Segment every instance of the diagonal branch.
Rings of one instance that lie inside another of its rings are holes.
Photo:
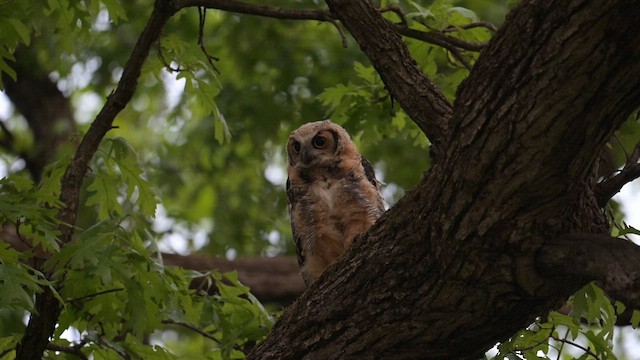
[[[53,343],[49,343],[47,346],[47,350],[66,353],[74,356],[81,359],[88,360],[89,358],[88,356],[83,353],[79,347],[66,346],[60,345]]]
[[[63,244],[69,242],[74,231],[73,225],[76,219],[81,184],[88,169],[88,165],[105,135],[111,129],[115,118],[131,99],[137,87],[137,81],[144,63],[152,46],[158,39],[162,29],[168,20],[177,10],[169,6],[170,2],[166,0],[157,0],[152,14],[137,42],[124,68],[122,76],[115,91],[109,95],[106,102],[79,145],[74,156],[61,181],[62,185],[60,199],[65,205],[58,217],[61,222],[67,225],[61,227]]]
[[[439,148],[446,124],[451,112],[451,106],[431,81],[424,75],[415,62],[411,61],[404,62],[402,67],[397,69],[391,66],[390,52],[378,52],[373,49],[396,49],[409,60],[409,52],[396,33],[445,48],[468,69],[472,67],[462,56],[461,51],[479,51],[486,47],[486,43],[475,43],[448,36],[438,31],[425,32],[407,27],[405,23],[395,24],[379,15],[381,11],[396,11],[390,8],[378,9],[365,2],[346,2],[352,8],[337,12],[332,8],[332,12],[322,9],[288,9],[270,5],[254,4],[233,0],[177,0],[176,8],[195,7],[202,7],[244,14],[281,19],[326,21],[336,25],[335,19],[340,19],[356,39],[383,78],[392,96],[396,99],[408,99],[400,101],[402,106],[434,144],[434,152]],[[399,91],[406,82],[417,84],[420,91],[405,95]],[[386,37],[382,38],[368,37],[370,26],[382,27]],[[349,23],[358,23],[367,20],[367,26],[357,27],[366,30],[357,34],[353,33],[353,26]],[[328,3],[335,5],[340,5],[340,1]],[[342,33],[343,44],[345,39]]]
[[[179,0],[175,2],[178,9],[189,7],[201,7],[226,11],[230,12],[267,17],[286,20],[304,20],[331,21],[336,18],[328,11],[323,9],[292,9],[282,8],[270,5],[256,4],[249,3],[233,0]]]
[[[61,182],[61,189],[60,200],[64,204],[58,215],[58,219],[61,223],[60,230],[60,242],[64,244],[71,241],[75,229],[74,224],[76,219],[79,202],[80,190],[90,162],[103,138],[110,129],[116,116],[126,105],[131,99],[135,91],[141,70],[152,46],[158,39],[162,29],[168,20],[177,10],[171,7],[168,0],[157,0],[152,13],[131,54],[124,68],[123,74],[116,89],[109,97],[79,145],[72,161],[66,170]],[[46,288],[36,297],[35,312],[31,314],[24,336],[17,347],[16,360],[41,358],[47,346],[55,328],[60,312],[60,304],[53,294],[50,289]]]
[[[537,267],[541,274],[548,276],[576,277],[579,281],[588,280],[595,280],[605,291],[611,297],[622,302],[630,308],[640,309],[640,261],[640,247],[630,241],[605,235],[581,234],[553,239],[545,243],[539,252],[536,261]]]
[[[604,207],[611,198],[620,191],[623,186],[632,181],[640,177],[640,163],[638,162],[640,159],[640,143],[637,143],[632,154],[631,154],[622,170],[614,176],[603,181],[598,184],[595,191],[599,207]]]
[[[434,154],[440,153],[444,147],[445,134],[447,130],[447,124],[452,113],[452,106],[437,87],[426,77],[410,54],[400,35],[393,24],[383,18],[377,9],[368,1],[334,0],[326,0],[331,10],[351,33],[378,72],[393,98],[397,100],[405,111],[427,136],[432,144],[432,150]],[[370,36],[373,32],[382,36]]]
[[[176,4],[176,8],[199,7],[221,10],[230,12],[287,20],[312,20],[325,22],[332,22],[335,26],[336,15],[329,11],[324,9],[296,9],[282,8],[270,5],[254,4],[233,0],[179,0]],[[451,32],[451,29],[446,29],[441,32],[437,31],[425,32],[407,27],[406,20],[404,20],[399,24],[394,24],[395,29],[405,36],[446,48],[447,50],[456,49],[460,50],[479,51],[486,47],[486,43],[476,43],[445,35],[444,32]],[[465,29],[476,27],[487,27],[495,32],[495,26],[488,23],[475,23],[464,26],[458,28]],[[404,16],[398,8],[390,6],[377,10],[381,13],[391,11],[397,13],[403,20]]]

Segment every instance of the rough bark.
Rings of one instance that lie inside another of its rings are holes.
[[[604,282],[607,289],[633,303],[638,300],[634,289],[640,264],[636,262],[620,268],[628,277],[621,280],[602,276],[608,265],[586,266],[584,271],[563,271],[559,266],[569,233],[606,233],[606,222],[594,194],[594,163],[604,143],[630,112],[640,105],[640,39],[634,14],[640,13],[640,4],[635,1],[533,0],[519,5],[486,49],[460,90],[453,109],[412,61],[394,27],[383,20],[368,1],[326,0],[335,16],[344,23],[381,75],[390,92],[434,142],[438,155],[426,177],[366,234],[358,239],[347,256],[333,266],[285,312],[267,339],[255,349],[249,358],[272,359],[351,359],[478,358],[490,346],[528,324],[535,317],[555,307],[584,282],[594,277]],[[77,210],[79,190],[89,162],[116,115],[133,95],[142,63],[167,20],[181,7],[178,1],[158,0],[120,81],[80,145],[62,183],[63,210],[58,218],[73,226]],[[55,298],[46,292],[37,298],[38,314],[33,314],[17,351],[17,359],[41,358],[61,308]],[[608,263],[616,257],[593,254],[600,246],[586,246],[581,260],[592,256]],[[63,227],[62,243],[70,241],[74,228]],[[630,256],[640,256],[639,247],[625,245]]]
[[[638,247],[630,241],[622,239],[611,238],[604,235],[573,235],[547,241],[540,251],[537,263],[539,271],[546,276],[560,276],[575,275],[587,281],[593,280],[597,281],[599,286],[604,289],[607,294],[613,298],[624,303],[628,308],[640,309],[640,269],[637,265],[638,257]]]
[[[405,44],[401,41],[401,37],[396,28],[382,17],[378,10],[368,1],[328,0],[326,2],[331,10],[345,26],[356,40],[375,68],[380,75],[391,95],[402,107],[427,136],[432,144],[432,153],[436,155],[443,151],[448,122],[451,115],[451,106],[444,96],[424,74],[410,54]]]
[[[447,134],[447,147],[421,182],[354,245],[346,258],[333,266],[286,311],[270,335],[248,358],[253,359],[452,359],[479,359],[486,349],[525,326],[537,316],[556,307],[586,281],[583,274],[568,273],[548,279],[536,271],[536,254],[547,239],[556,239],[567,233],[605,233],[607,224],[593,194],[595,160],[606,141],[626,117],[640,104],[640,34],[635,29],[640,3],[632,1],[528,1],[515,9],[482,55],[457,96]],[[381,37],[377,27],[362,27],[363,36],[355,38],[364,42]],[[356,14],[340,16],[350,30],[358,26]],[[633,246],[626,249],[637,258],[640,248]],[[393,67],[376,67],[381,72],[395,71]],[[333,11],[348,11],[346,7],[332,6]],[[637,274],[639,263],[628,264]],[[413,84],[423,90],[429,85]]]

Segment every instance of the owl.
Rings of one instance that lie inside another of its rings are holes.
[[[287,145],[288,167],[287,191],[288,205],[292,231],[295,242],[298,261],[302,276],[307,286],[311,285],[323,271],[349,248],[355,236],[368,230],[384,212],[384,203],[380,191],[380,184],[375,177],[372,165],[359,153],[346,130],[328,120],[306,123],[290,134]]]

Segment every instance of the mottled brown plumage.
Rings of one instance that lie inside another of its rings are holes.
[[[288,166],[287,192],[292,231],[295,242],[301,273],[307,285],[313,283],[327,267],[347,250],[355,236],[368,230],[384,212],[384,203],[380,193],[380,184],[376,179],[372,166],[357,150],[348,133],[340,126],[326,120],[306,124],[291,133],[287,144]]]

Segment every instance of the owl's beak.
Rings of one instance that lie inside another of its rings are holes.
[[[312,160],[313,160],[313,157],[308,150],[303,148],[300,153],[300,159],[303,166],[306,167],[310,165]]]

